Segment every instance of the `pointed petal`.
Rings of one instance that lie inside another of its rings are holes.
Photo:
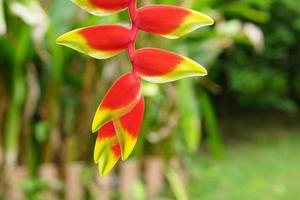
[[[97,163],[101,154],[109,147],[110,148],[117,138],[115,137],[117,136],[112,122],[110,122],[106,124],[99,130],[98,135],[95,146],[94,153],[94,159],[95,163]]]
[[[206,69],[199,64],[192,60],[183,56],[174,53],[159,49],[153,48],[145,48],[137,50],[134,61],[134,66],[138,74],[142,76],[142,78],[150,82],[157,83],[162,83],[169,82],[188,77],[199,76],[203,76],[207,75]]]
[[[135,73],[131,73],[131,72],[124,75],[117,80],[109,90],[103,99],[98,108],[93,121],[92,127],[92,131],[95,132],[102,126],[109,121],[113,120],[123,115],[128,113],[130,111],[135,107],[139,100],[141,95],[140,84],[140,79]]]
[[[127,8],[129,3],[129,0],[70,0],[80,7],[84,9],[90,13],[94,15],[101,16],[109,15],[123,10]]]
[[[154,5],[150,6],[147,6],[140,9],[138,11],[137,23],[139,28],[144,31],[149,32],[160,35],[170,39],[175,39],[181,36],[191,32],[201,27],[211,25],[214,23],[214,20],[208,16],[199,12],[193,10],[180,7],[165,5]]]
[[[108,122],[110,123],[105,124],[99,131],[95,146],[94,153],[94,157],[95,163],[98,163],[99,173],[101,176],[105,176],[115,165],[119,159],[121,155],[121,151],[117,136],[112,122]]]
[[[136,144],[137,140],[141,127],[143,119],[144,111],[144,99],[142,95],[141,97],[138,104],[130,112],[125,115],[114,121],[114,125],[117,131],[117,135],[120,143],[121,148],[122,160],[126,160],[128,158]]]
[[[57,39],[57,43],[71,48],[83,53],[87,54],[97,59],[105,59],[116,55],[127,48],[130,38],[130,32],[128,28],[122,26],[114,25],[99,25],[83,28],[77,29],[70,32],[64,34]]]

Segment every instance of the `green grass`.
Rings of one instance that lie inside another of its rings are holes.
[[[191,181],[188,188],[192,199],[215,200],[291,200],[300,199],[300,134],[268,136],[266,135],[257,137],[251,137],[246,141],[230,142],[225,145],[225,154],[223,158],[219,159],[215,159],[204,153],[192,159],[190,171]]]

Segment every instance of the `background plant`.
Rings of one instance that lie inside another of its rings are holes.
[[[289,187],[289,194],[295,196],[298,183],[286,177],[286,166],[299,166],[296,155],[297,137],[290,140],[281,139],[288,133],[280,131],[297,125],[285,112],[296,115],[299,104],[299,45],[299,13],[297,0],[281,1],[267,1],[249,0],[224,2],[220,0],[200,1],[140,1],[141,5],[151,3],[165,3],[184,6],[206,13],[216,19],[216,24],[213,29],[203,29],[173,42],[145,33],[141,34],[137,47],[153,46],[184,54],[207,66],[210,73],[207,78],[200,80],[186,80],[162,86],[147,84],[143,86],[147,110],[143,127],[140,140],[134,154],[137,159],[153,156],[162,158],[184,181],[187,176],[191,182],[186,192],[191,198],[216,199],[221,192],[233,200],[248,197],[259,198],[268,192],[274,199],[287,198],[283,188]],[[87,113],[93,113],[101,96],[118,76],[129,70],[129,65],[126,55],[121,55],[113,61],[96,62],[70,50],[63,49],[54,43],[57,36],[71,29],[95,24],[127,22],[127,13],[123,13],[106,18],[98,18],[81,12],[68,1],[24,1],[6,0],[1,2],[0,17],[0,28],[6,23],[6,32],[1,32],[0,43],[0,102],[1,177],[0,182],[6,182],[5,187],[0,187],[7,194],[8,190],[7,183],[11,182],[14,175],[23,180],[19,167],[24,167],[31,173],[19,188],[31,195],[44,194],[45,187],[57,195],[70,195],[63,190],[71,184],[62,184],[69,176],[69,164],[73,161],[81,161],[87,164],[80,176],[85,189],[84,195],[93,196],[94,169],[90,169],[91,157],[95,138],[89,134],[92,117]],[[190,153],[200,142],[190,138],[203,138],[202,149],[207,147],[220,156],[222,151],[216,123],[221,124],[225,149],[223,160],[214,160],[204,153],[200,157],[198,151]],[[36,179],[44,165],[53,162],[59,171],[60,182],[56,185],[45,184]],[[269,139],[259,135],[259,148],[251,148],[244,144],[250,141],[256,126],[259,133],[263,128],[258,124],[268,125],[267,120],[276,120],[271,122],[273,129],[265,132],[274,140],[287,141],[284,146],[280,142],[268,143]],[[26,12],[16,9],[15,3],[24,5],[30,16],[37,12],[46,17],[31,17],[40,22],[29,23]],[[141,181],[136,184],[134,191],[140,195],[144,193],[144,185]],[[229,126],[240,125],[242,129],[232,129],[224,131],[224,119],[228,119]],[[183,123],[190,118],[198,122],[200,126],[196,128]],[[249,123],[254,120],[246,116],[252,114],[261,122],[245,127],[245,122]],[[237,146],[226,141],[240,137],[246,138]],[[253,30],[264,33],[262,39],[253,40]],[[40,41],[33,34],[34,30],[44,30]],[[45,11],[31,11],[33,2]],[[244,173],[239,173],[228,163],[235,163]],[[173,197],[172,190],[169,188],[162,196]],[[281,160],[278,164],[268,165],[269,160]],[[270,149],[265,154],[255,151],[266,148]],[[292,176],[297,177],[296,170],[290,169]],[[273,136],[274,129],[278,130],[280,136]],[[276,176],[285,178],[277,184]],[[246,168],[252,163],[256,163],[255,168]],[[276,121],[277,112],[283,117]],[[264,165],[260,165],[261,158],[266,161]],[[200,189],[190,186],[203,185]],[[168,178],[173,184],[176,178]],[[264,190],[265,186],[270,186],[271,190]],[[114,189],[114,197],[120,195]],[[169,171],[168,177],[175,174]],[[233,146],[228,155],[226,151]],[[296,134],[300,131],[289,131]],[[162,153],[161,149],[169,150]],[[247,159],[241,159],[244,154]],[[202,185],[199,180],[205,180]],[[217,191],[212,188],[223,189]]]

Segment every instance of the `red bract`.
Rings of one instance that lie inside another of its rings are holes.
[[[72,0],[74,3],[86,10],[92,14],[100,16],[108,15],[112,13],[118,12],[127,8],[130,0]]]
[[[205,76],[207,73],[206,69],[194,61],[186,57],[174,53],[159,49],[151,48],[143,48],[135,51],[135,43],[138,31],[141,30],[174,39],[186,34],[200,27],[213,24],[213,20],[205,14],[185,8],[165,5],[156,5],[148,6],[138,9],[136,7],[136,0],[71,0],[94,15],[107,15],[128,8],[132,24],[131,29],[117,25],[101,25],[83,28],[66,33],[57,39],[57,43],[67,46],[98,59],[103,59],[111,57],[127,49],[132,66],[132,72],[127,73],[118,79],[109,90],[101,102],[93,119],[92,128],[93,132],[99,131],[95,146],[94,155],[94,160],[99,166],[99,173],[101,176],[105,175],[110,171],[120,158],[126,160],[131,153],[136,143],[142,124],[144,112],[144,98],[141,93],[141,78],[154,83],[163,83],[193,76]]]
[[[127,49],[130,39],[130,31],[128,28],[116,25],[99,25],[78,29],[64,34],[57,39],[57,43],[63,45],[67,46],[74,49],[98,59],[103,59],[111,57]]]
[[[111,25],[108,25],[104,26],[96,26],[84,29],[82,29],[78,32],[85,38],[86,38],[87,44],[91,47],[98,50],[111,51],[117,51],[121,50],[126,49],[129,42],[129,39],[130,33],[129,29],[121,26]]]
[[[117,80],[109,90],[103,99],[98,108],[93,121],[92,126],[92,131],[95,132],[99,130],[104,124],[126,114],[132,110],[136,105],[139,101],[141,97],[140,84],[140,79],[136,73],[127,73]]]
[[[121,149],[113,123],[114,122],[110,122],[106,124],[105,124],[99,131],[95,146],[94,153],[94,159],[95,163],[99,163],[99,171],[100,175],[104,175],[107,174],[116,163],[119,159],[121,155]]]
[[[137,23],[139,28],[144,31],[149,32],[160,35],[172,39],[174,39],[186,34],[200,27],[201,27],[213,24],[213,20],[209,17],[199,12],[184,8],[180,7],[164,5],[153,5],[151,6],[147,6],[140,9],[138,11]]]
[[[118,10],[126,8],[128,5],[129,0],[89,0],[90,3],[99,8],[102,8],[108,10]]]
[[[117,133],[122,151],[122,159],[125,160],[128,158],[132,151],[137,141],[138,136],[140,131],[143,119],[144,111],[144,99],[145,98],[141,97],[138,104],[127,114],[114,121],[114,124],[117,131]]]
[[[171,52],[165,51],[160,49],[150,48],[143,48],[145,49],[140,49],[136,51],[136,55],[134,59],[133,64],[135,68],[137,73],[142,76],[145,80],[156,83],[163,83],[172,81],[180,79],[187,77],[196,76],[203,76],[207,74],[207,71],[202,66],[188,58],[176,54]]]

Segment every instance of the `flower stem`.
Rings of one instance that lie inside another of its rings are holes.
[[[131,62],[132,66],[132,71],[135,72],[135,70],[133,62],[135,54],[135,44],[137,37],[139,28],[138,30],[138,28],[136,22],[137,9],[136,6],[136,0],[131,0],[129,3],[129,14],[131,21],[132,25],[130,35],[130,42],[128,46],[128,52],[129,58]]]

